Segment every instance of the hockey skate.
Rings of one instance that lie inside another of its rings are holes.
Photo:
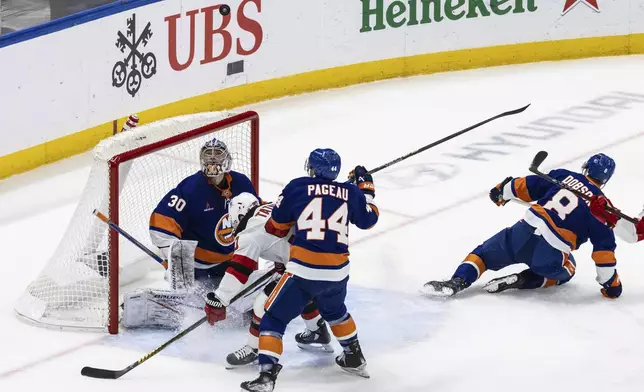
[[[307,329],[303,332],[295,335],[295,339],[298,345],[302,349],[312,351],[322,351],[332,353],[334,348],[331,345],[331,337],[326,324],[323,319],[317,321],[318,329],[314,331]]]
[[[356,340],[350,344],[347,348],[345,348],[342,354],[336,357],[335,361],[346,372],[366,378],[370,378],[370,376],[366,370],[366,360],[363,355],[359,342]]]
[[[498,293],[510,289],[518,289],[522,287],[525,280],[521,274],[513,274],[494,279],[489,282],[483,287],[487,292],[492,293]]]
[[[450,297],[463,290],[469,286],[466,283],[461,277],[455,277],[447,281],[431,281],[424,284],[421,290],[422,293],[429,296],[442,297]]]
[[[244,345],[243,347],[227,355],[226,360],[226,369],[230,369],[243,366],[252,364],[256,362],[258,358],[258,349],[252,347],[248,345]]]
[[[261,371],[259,377],[252,381],[246,381],[241,384],[241,391],[260,392],[271,392],[274,390],[276,379],[283,366],[279,364],[274,364],[269,370],[265,371]]]

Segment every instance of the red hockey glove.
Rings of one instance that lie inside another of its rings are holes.
[[[216,295],[212,292],[207,294],[205,299],[206,303],[204,309],[206,314],[207,320],[210,325],[214,325],[216,322],[224,320],[226,317],[226,307]]]
[[[505,200],[503,197],[503,189],[507,183],[513,180],[513,177],[507,177],[505,180],[490,190],[489,195],[490,199],[498,206],[503,206],[510,200]]]
[[[590,210],[593,216],[595,216],[598,220],[612,228],[616,225],[617,222],[620,218],[615,214],[606,210],[606,207],[610,207],[614,208],[612,203],[604,195],[596,196],[596,195],[592,197],[590,204]]]
[[[603,287],[601,290],[602,296],[613,299],[618,298],[622,293],[622,286],[621,281],[616,270],[613,275],[607,282],[602,285]]]
[[[644,240],[644,216],[636,225],[636,233],[638,237],[638,242]]]

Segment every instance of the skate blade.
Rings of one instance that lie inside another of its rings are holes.
[[[508,277],[490,281],[482,288],[489,293],[496,293],[504,291],[508,289],[512,289],[515,284],[517,283],[518,279],[515,275]],[[505,287],[502,287],[502,284],[505,284]]]
[[[368,379],[370,378],[370,376],[366,369],[366,364],[364,364],[357,368],[349,368],[341,367],[341,369],[348,373],[361,377]]]
[[[446,298],[454,296],[454,290],[450,288],[445,287],[441,289],[438,289],[433,286],[429,284],[425,284],[420,290],[420,293],[426,296],[431,297]]]
[[[246,364],[234,365],[227,362],[225,364],[225,369],[229,370],[234,369],[246,367],[259,364],[257,359],[252,362]]]
[[[333,353],[334,351],[333,347],[329,344],[324,345],[320,344],[309,344],[297,343],[298,347],[303,350],[311,352]]]

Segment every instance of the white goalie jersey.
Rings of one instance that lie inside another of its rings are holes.
[[[232,298],[246,285],[258,278],[257,273],[253,274],[257,270],[260,259],[277,263],[286,264],[289,258],[290,245],[288,241],[290,235],[280,238],[266,232],[265,225],[271,215],[274,204],[270,203],[254,208],[244,217],[236,229],[235,250],[231,263],[214,294],[227,306]]]

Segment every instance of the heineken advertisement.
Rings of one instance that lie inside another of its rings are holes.
[[[644,0],[222,0],[174,0],[153,2],[139,1],[117,2],[122,11],[93,20],[82,18],[69,28],[53,32],[45,28],[40,36],[24,35],[25,41],[12,43],[0,41],[0,60],[0,73],[3,77],[0,87],[0,178],[83,150],[119,129],[130,114],[137,113],[143,124],[173,115],[224,109],[268,99],[385,78],[489,66],[605,55],[644,53]],[[224,2],[230,9],[228,13],[219,12]]]
[[[538,8],[535,0],[409,0],[405,1],[395,0],[386,5],[384,0],[361,0],[362,6],[362,26],[359,32],[367,32],[389,28],[398,28],[404,26],[410,26],[466,19],[478,18],[535,12]]]

